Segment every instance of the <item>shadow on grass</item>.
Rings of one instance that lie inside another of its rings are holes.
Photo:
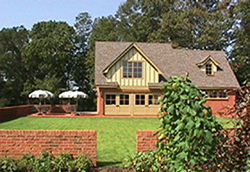
[[[121,162],[110,162],[106,161],[102,162],[103,161],[99,162],[101,161],[97,162],[97,166],[100,167],[118,167],[123,163]]]
[[[3,123],[7,122],[18,119],[19,118],[26,117],[29,115],[19,115],[21,116],[17,116],[4,119],[0,120],[0,123]]]

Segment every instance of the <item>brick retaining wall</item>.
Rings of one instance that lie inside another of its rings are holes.
[[[39,156],[42,150],[47,150],[52,151],[53,155],[57,156],[61,153],[69,153],[75,156],[79,154],[84,154],[88,156],[92,161],[95,166],[97,165],[97,131],[91,131],[69,130],[61,130],[63,131],[55,130],[0,130],[0,156],[4,156],[7,155],[14,158],[20,158],[23,154],[27,153],[31,153],[37,156]]]
[[[145,152],[151,150],[155,150],[157,149],[156,144],[157,144],[158,136],[154,136],[154,134],[157,132],[153,130],[140,130],[138,131],[137,132],[137,152]],[[235,129],[233,128],[229,128],[231,129],[226,129],[221,132],[226,136],[227,134],[229,137],[233,137],[234,133],[235,133]],[[233,139],[230,140],[233,141]]]
[[[0,108],[0,121],[16,118],[17,117],[26,116],[33,113],[34,111],[33,105],[24,105],[20,106],[15,106]]]

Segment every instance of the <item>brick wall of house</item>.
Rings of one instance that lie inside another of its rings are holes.
[[[207,101],[205,105],[210,106],[214,115],[218,117],[231,117],[235,115],[235,113],[233,113],[234,107],[236,100],[236,94],[237,93],[233,92],[228,95],[228,98],[224,99],[213,99],[211,98],[207,99]]]
[[[154,133],[157,131],[145,130],[140,130],[138,131],[137,132],[137,152],[145,152],[149,150],[154,150],[156,149],[156,145],[158,136],[154,136]]]
[[[39,156],[42,150],[52,151],[53,155],[57,156],[61,153],[69,153],[75,156],[79,154],[84,154],[88,156],[96,167],[97,161],[97,131],[90,131],[68,130],[61,130],[63,131],[55,130],[0,130],[0,156],[4,156],[7,155],[14,158],[20,158],[23,154],[27,153],[31,153],[37,156]]]
[[[33,113],[34,111],[34,106],[32,105],[23,105],[21,106],[15,106],[0,108],[0,121],[7,120],[7,119],[11,119],[22,116],[26,116]]]

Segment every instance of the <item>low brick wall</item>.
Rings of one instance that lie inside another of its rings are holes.
[[[91,131],[69,130],[60,131],[58,130],[0,130],[0,156],[5,156],[7,155],[14,158],[20,158],[23,154],[27,153],[31,153],[37,156],[40,156],[41,151],[44,150],[52,151],[53,155],[57,156],[61,153],[69,153],[75,156],[79,154],[84,154],[88,156],[92,161],[95,166],[97,165],[97,131]]]
[[[154,136],[154,135],[156,132],[157,131],[149,130],[140,130],[138,131],[137,132],[137,152],[145,152],[151,150],[155,150],[157,149],[156,144],[157,144],[158,136]],[[222,130],[222,134],[224,134],[226,136],[233,137],[234,133],[235,133],[235,129],[233,128],[228,129]],[[234,141],[233,139],[229,139],[231,140],[230,142]]]
[[[33,113],[34,111],[34,106],[32,105],[23,105],[21,106],[15,106],[0,108],[0,121],[11,119],[23,116],[26,116]]]
[[[139,130],[138,132],[137,130],[137,152],[145,152],[151,150],[156,150],[156,145],[158,136],[154,136],[154,134],[156,131],[143,130]]]

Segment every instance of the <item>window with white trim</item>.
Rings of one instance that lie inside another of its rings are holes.
[[[106,98],[105,100],[107,101],[105,101],[106,105],[116,105],[116,95],[114,94],[108,94],[107,93]]]
[[[148,100],[148,105],[158,105],[159,104],[158,100],[159,102],[159,95],[149,95]]]
[[[123,77],[126,78],[142,78],[142,62],[124,62],[123,71]]]
[[[127,94],[120,94],[120,105],[129,105],[129,95]]]
[[[208,98],[228,98],[228,96],[227,91],[221,90],[212,90],[210,91],[206,91],[206,92],[208,96]]]
[[[138,105],[145,105],[145,95],[141,94],[137,94],[136,97],[135,102],[136,100],[135,104]]]
[[[205,69],[206,67],[206,74],[208,75],[212,75],[212,64],[206,64]]]

